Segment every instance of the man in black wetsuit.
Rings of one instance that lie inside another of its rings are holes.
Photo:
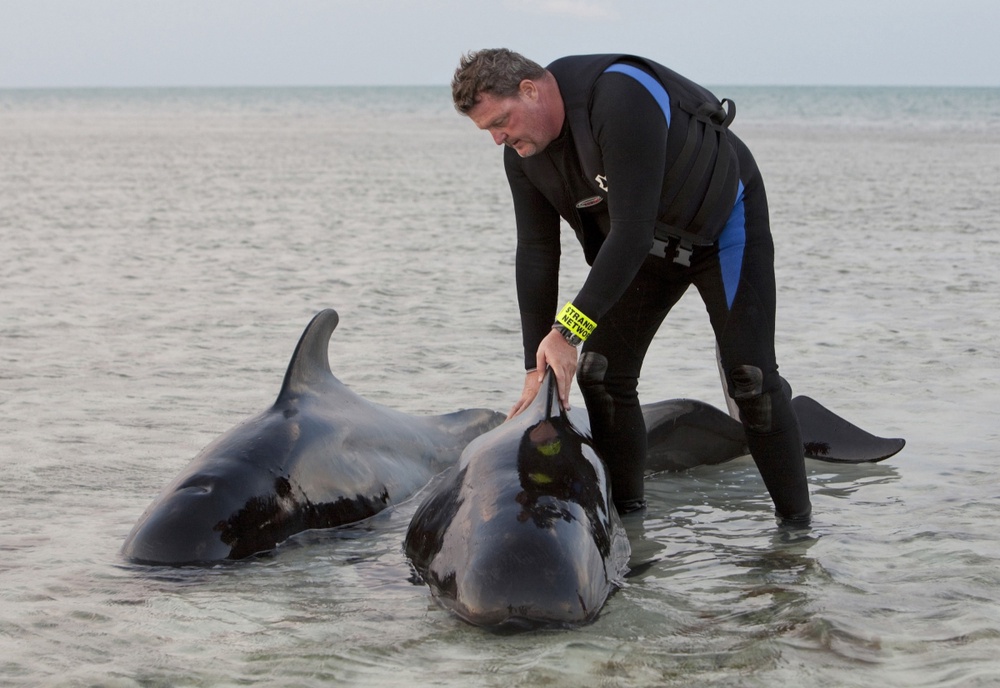
[[[727,128],[736,110],[693,82],[650,60],[628,55],[592,55],[564,57],[545,68],[507,49],[475,51],[463,56],[452,83],[454,106],[505,147],[504,162],[514,202],[517,231],[516,278],[527,372],[521,397],[509,413],[515,416],[535,398],[547,366],[555,370],[561,403],[568,408],[570,385],[575,372],[589,412],[594,440],[609,466],[615,503],[621,512],[642,508],[646,432],[636,392],[643,356],[662,321],[690,284],[695,284],[708,310],[731,396],[738,405],[752,455],[783,523],[808,525],[811,509],[797,420],[778,373],[774,349],[775,287],[772,243],[764,185],[749,149]],[[575,230],[591,268],[578,295],[560,311],[557,306],[561,216]]]

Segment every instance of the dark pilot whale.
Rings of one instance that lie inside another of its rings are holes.
[[[605,466],[592,444],[586,411],[563,411],[557,401],[555,378],[550,369],[533,404],[520,415],[469,443],[458,461],[430,489],[411,519],[404,542],[405,553],[437,602],[471,624],[492,628],[576,625],[593,620],[626,573],[630,548],[611,498]],[[694,399],[672,399],[641,406],[648,432],[647,475],[721,463],[749,454],[741,423],[720,410]],[[881,461],[902,449],[903,440],[876,437],[847,422],[807,396],[794,397],[807,458],[853,463]]]
[[[404,542],[405,552],[436,600],[471,624],[490,627],[576,624],[592,620],[626,572],[630,551],[628,539],[611,498],[605,466],[592,445],[586,411],[563,411],[555,393],[554,376],[550,370],[532,405],[510,421],[472,441],[452,468],[433,486],[412,517]]]
[[[504,416],[494,411],[478,408],[444,415],[420,417],[408,415],[365,400],[339,381],[331,372],[328,356],[329,340],[340,319],[335,311],[327,309],[317,314],[305,329],[292,356],[278,398],[271,407],[228,431],[203,449],[145,511],[127,537],[121,551],[125,558],[134,562],[171,565],[200,564],[244,558],[270,549],[294,534],[310,529],[327,528],[359,521],[411,496],[444,468],[455,463],[468,442],[500,423]]]

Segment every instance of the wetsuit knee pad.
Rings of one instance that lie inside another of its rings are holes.
[[[644,504],[644,467],[647,449],[645,428],[640,408],[633,394],[620,398],[613,397],[616,383],[627,390],[631,389],[628,378],[613,378],[608,380],[609,361],[604,355],[593,352],[583,352],[578,361],[577,380],[588,410],[595,445],[608,467],[612,495],[617,509],[622,513],[641,509]]]
[[[763,434],[773,431],[773,420],[772,393],[764,393],[764,375],[760,368],[755,366],[743,365],[732,369],[729,375],[730,379],[732,396],[740,410],[741,419],[749,431]],[[784,394],[780,391],[776,394]]]
[[[577,381],[582,391],[598,386],[603,386],[608,367],[608,360],[604,355],[594,352],[583,352],[578,360]]]

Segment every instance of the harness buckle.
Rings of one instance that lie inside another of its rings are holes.
[[[693,250],[693,245],[682,240],[678,242],[675,255],[673,262],[680,265],[688,267],[691,265],[690,261]]]
[[[668,237],[663,240],[655,236],[649,254],[661,258],[667,258],[668,251],[673,247],[673,258],[672,262],[687,267],[691,267],[691,258],[694,248],[693,243],[689,241],[675,237]]]

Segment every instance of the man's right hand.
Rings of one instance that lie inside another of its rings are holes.
[[[520,398],[511,408],[505,420],[509,420],[517,415],[527,408],[534,400],[538,392],[545,374],[536,370],[526,372],[523,389]]]

